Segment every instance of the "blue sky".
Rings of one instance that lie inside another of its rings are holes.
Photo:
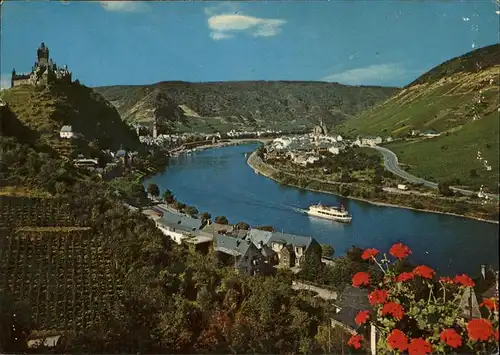
[[[372,1],[256,2],[155,2],[11,1],[7,0],[2,4],[0,73],[3,85],[10,80],[10,71],[15,67],[17,71],[29,71],[36,58],[36,49],[42,40],[49,46],[51,57],[59,64],[67,64],[75,77],[88,86],[127,84],[145,84],[168,80],[201,81],[268,80],[298,80],[331,81],[356,85],[403,86],[441,62],[483,46],[499,43],[499,0],[441,1]]]

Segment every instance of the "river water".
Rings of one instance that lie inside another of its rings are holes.
[[[336,255],[340,255],[353,245],[363,248],[373,247],[385,252],[394,243],[400,241],[408,245],[413,252],[410,259],[418,264],[424,263],[434,268],[442,275],[453,275],[457,273],[467,273],[475,276],[479,274],[481,264],[491,264],[498,270],[498,225],[464,218],[439,214],[420,212],[398,208],[375,206],[367,203],[281,185],[254,172],[246,163],[245,153],[252,153],[259,144],[248,144],[201,151],[171,159],[168,169],[163,173],[150,178],[143,184],[156,183],[162,192],[167,188],[171,190],[179,201],[195,206],[200,212],[208,212],[213,216],[225,215],[232,224],[243,221],[253,226],[270,225],[279,231],[314,237],[319,243],[332,245]],[[344,204],[354,218],[352,224],[344,224],[309,216],[303,213],[310,204],[319,203],[330,205]]]

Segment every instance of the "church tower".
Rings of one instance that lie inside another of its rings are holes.
[[[153,138],[156,139],[157,137],[157,118],[155,117],[153,124]]]
[[[45,45],[43,41],[37,51],[38,65],[40,67],[42,67],[47,68],[49,64],[49,49]]]

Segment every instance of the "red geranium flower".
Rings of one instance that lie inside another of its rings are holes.
[[[404,272],[400,274],[396,277],[397,282],[404,282],[413,279],[415,275],[411,272]]]
[[[378,304],[382,304],[386,301],[388,294],[388,292],[384,290],[380,290],[376,289],[369,294],[368,298],[371,305],[374,306]]]
[[[468,276],[464,274],[460,275],[455,276],[454,281],[455,283],[460,284],[467,287],[468,286],[473,287],[475,284],[473,280]]]
[[[369,285],[369,277],[370,277],[369,273],[365,272],[359,272],[355,274],[352,279],[352,284],[354,287],[358,287],[362,285]]]
[[[390,248],[389,253],[393,256],[399,259],[402,259],[406,257],[411,254],[411,250],[405,245],[401,243],[396,243]]]
[[[361,342],[364,338],[363,336],[359,335],[352,335],[348,342],[348,345],[356,349],[359,349],[361,346]]]
[[[408,347],[408,340],[405,334],[401,331],[397,329],[395,329],[388,335],[387,339],[387,343],[390,349],[393,350],[399,349],[401,351],[405,351]]]
[[[379,252],[377,249],[373,248],[367,248],[369,249],[365,249],[361,257],[364,261],[365,260],[371,259],[371,257],[375,257]]]
[[[431,344],[423,339],[421,338],[415,338],[417,339],[412,339],[408,347],[409,355],[426,355],[427,353],[431,353],[432,349]]]
[[[461,346],[462,344],[462,340],[459,334],[453,329],[446,329],[441,332],[440,337],[441,341],[453,348],[457,348]]]
[[[388,302],[383,306],[382,311],[382,315],[390,314],[395,318],[399,320],[400,320],[404,317],[405,311],[404,313],[404,308],[398,303],[392,302]]]
[[[421,266],[417,266],[413,271],[414,274],[418,276],[420,276],[424,278],[430,279],[434,276],[435,272],[433,269],[429,267],[424,265],[419,265]]]
[[[366,322],[370,317],[370,312],[366,310],[365,310],[358,312],[358,313],[355,318],[355,322],[358,326]]]
[[[444,283],[452,284],[454,283],[453,279],[452,279],[449,277],[442,277],[441,276],[440,281]]]
[[[467,327],[468,334],[471,339],[477,341],[487,341],[493,334],[494,336],[492,325],[487,319],[482,318],[480,319],[473,319],[468,322]]]
[[[498,309],[498,306],[496,302],[495,303],[495,299],[485,298],[481,304],[479,305],[485,307],[491,312],[492,312]]]

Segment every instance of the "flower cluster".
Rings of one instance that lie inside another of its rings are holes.
[[[362,259],[373,261],[384,273],[383,281],[375,285],[369,272],[357,272],[352,279],[352,287],[366,287],[371,289],[368,295],[368,300],[373,309],[359,311],[355,318],[355,323],[361,327],[372,324],[384,340],[385,352],[404,352],[410,355],[438,353],[446,354],[460,349],[479,354],[486,349],[494,349],[498,340],[498,298],[483,299],[479,306],[490,315],[484,318],[464,319],[460,303],[465,291],[475,286],[474,281],[464,273],[453,278],[447,277],[436,278],[436,271],[425,265],[416,266],[412,271],[398,272],[385,253],[380,261],[376,258],[381,254],[379,250],[372,248],[363,251]],[[390,247],[389,254],[400,262],[412,253],[409,247],[400,242]],[[364,337],[360,334],[355,334],[347,343],[358,350]]]

